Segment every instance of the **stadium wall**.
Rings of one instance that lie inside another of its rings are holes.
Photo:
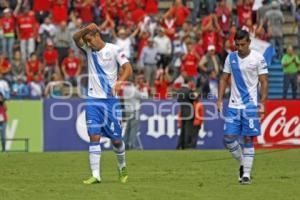
[[[25,142],[22,140],[28,138],[30,152],[54,151],[79,151],[88,149],[88,137],[85,124],[84,101],[79,99],[64,100],[50,99],[46,99],[42,101],[8,101],[8,111],[9,119],[7,127],[7,137],[11,139],[22,139],[17,140],[7,141],[8,148],[12,151],[25,149]],[[141,108],[140,123],[141,127],[138,136],[138,141],[141,148],[149,150],[158,149],[175,149],[180,131],[177,125],[177,118],[178,106],[175,101],[160,101],[148,100],[143,102]],[[266,108],[267,112],[262,123],[262,136],[258,137],[256,145],[260,148],[289,148],[300,147],[300,101],[295,101],[273,100],[267,102]],[[204,124],[199,132],[197,149],[223,149],[222,136],[224,122],[221,115],[216,111],[215,101],[203,101],[205,111]],[[104,149],[110,149],[111,145],[109,139],[103,138],[101,142]]]

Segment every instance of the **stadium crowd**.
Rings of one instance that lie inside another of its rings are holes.
[[[283,53],[283,36],[282,27],[284,19],[281,9],[287,9],[292,13],[296,13],[300,1],[292,2],[287,0],[281,1],[257,0],[195,0],[191,1],[175,0],[172,6],[164,13],[158,10],[158,0],[0,0],[0,37],[2,49],[0,56],[0,91],[8,99],[15,99],[52,97],[64,95],[66,91],[74,91],[81,94],[86,94],[86,61],[72,39],[72,35],[81,27],[92,22],[98,23],[103,41],[114,43],[123,48],[134,67],[133,81],[144,96],[159,99],[166,99],[183,84],[186,77],[190,80],[188,85],[206,97],[217,95],[218,80],[226,57],[229,52],[234,51],[234,37],[238,27],[250,32],[251,36],[270,42],[276,47],[276,56],[273,60],[281,60]],[[193,2],[191,8],[186,5]],[[296,18],[299,25],[300,17]]]

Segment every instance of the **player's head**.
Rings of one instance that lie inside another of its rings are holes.
[[[99,30],[93,30],[89,32],[82,37],[83,41],[87,44],[88,47],[95,51],[99,51],[101,49],[101,45],[103,41],[102,40],[100,36]]]
[[[250,42],[251,42],[250,37],[248,32],[244,30],[238,30],[236,33],[234,40],[235,38],[235,45],[238,52],[240,54],[244,55],[248,53],[250,49],[249,50]]]

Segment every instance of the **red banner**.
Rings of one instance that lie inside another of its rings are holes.
[[[257,139],[257,147],[270,148],[293,148],[297,147],[300,148],[300,101],[294,100],[274,100],[266,102],[266,112],[261,124],[261,135]]]

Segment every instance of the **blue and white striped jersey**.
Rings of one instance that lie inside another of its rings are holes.
[[[251,50],[250,54],[244,58],[239,58],[237,51],[229,54],[226,59],[224,66],[223,72],[231,74],[231,93],[229,105],[230,108],[244,109],[249,104],[253,105],[258,105],[258,93],[259,75],[266,74],[268,73],[268,67],[264,58],[261,54],[256,51]]]
[[[81,48],[86,52],[87,56],[88,66],[88,76],[89,80],[88,83],[88,96],[94,98],[98,98],[105,99],[111,97],[112,94],[111,91],[117,81],[118,75],[118,64],[121,66],[126,63],[129,62],[124,53],[122,49],[116,45],[110,43],[106,43],[104,47],[99,51],[93,51],[86,45]]]

